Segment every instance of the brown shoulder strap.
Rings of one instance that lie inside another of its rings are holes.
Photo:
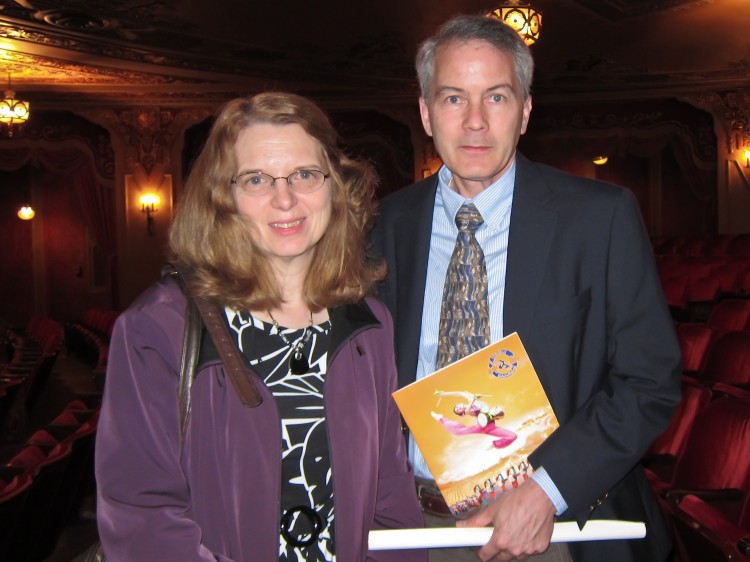
[[[201,339],[202,325],[200,313],[193,299],[188,296],[185,280],[176,267],[171,264],[166,264],[162,270],[162,275],[169,275],[177,282],[186,298],[186,305],[184,321],[183,337],[178,385],[178,404],[180,428],[180,454],[182,454],[187,427],[191,411],[191,388],[198,362]]]
[[[178,399],[181,433],[180,452],[183,446],[189,418],[191,413],[191,389],[199,358],[202,330],[202,325],[205,325],[217,349],[234,388],[244,405],[254,407],[261,404],[262,399],[253,382],[253,377],[246,365],[243,357],[237,348],[226,324],[221,317],[221,309],[216,305],[202,298],[194,298],[189,295],[183,273],[173,264],[166,264],[162,271],[162,275],[169,275],[177,282],[186,297],[185,321],[178,387]]]
[[[253,381],[253,376],[249,371],[243,355],[239,351],[225,321],[222,317],[223,312],[217,305],[199,297],[192,298],[196,304],[205,325],[222,359],[224,366],[237,393],[244,405],[254,407],[261,404],[262,399]]]
[[[180,417],[180,451],[182,452],[191,410],[191,389],[198,362],[201,339],[201,317],[193,298],[186,297],[185,324],[178,387],[178,401]],[[181,286],[184,290],[183,282],[181,276],[176,275]]]

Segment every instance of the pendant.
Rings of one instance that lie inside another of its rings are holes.
[[[309,370],[309,364],[307,358],[303,352],[298,349],[294,349],[290,355],[289,360],[289,369],[291,374],[296,375],[301,375],[307,373]]]

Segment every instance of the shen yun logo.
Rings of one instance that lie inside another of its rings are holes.
[[[518,360],[510,350],[504,349],[499,350],[490,357],[488,365],[488,370],[491,375],[497,378],[508,378],[514,374],[518,366]]]

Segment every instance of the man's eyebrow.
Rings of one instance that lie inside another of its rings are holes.
[[[511,90],[512,92],[513,88],[512,85],[508,83],[500,83],[486,89],[486,92],[490,92],[498,90]]]
[[[450,94],[461,94],[466,92],[466,90],[457,86],[443,85],[435,89],[434,96]],[[494,92],[499,90],[506,91],[513,91],[513,85],[508,83],[504,82],[503,83],[499,83],[489,87],[484,90],[483,94]]]
[[[452,93],[462,93],[466,91],[460,87],[454,86],[445,85],[438,87],[435,91],[435,95],[441,94]]]

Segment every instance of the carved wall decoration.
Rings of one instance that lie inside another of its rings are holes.
[[[717,120],[717,124],[723,135],[723,143],[727,156],[745,148],[750,148],[750,89],[746,90],[741,90],[718,92],[709,92],[685,98],[693,104],[710,112]]]
[[[173,144],[180,139],[185,128],[207,117],[211,112],[207,109],[199,109],[169,110],[151,107],[129,109],[117,112],[111,109],[89,110],[81,112],[95,122],[104,125],[122,140],[124,147],[125,173],[131,173],[138,167],[142,167],[149,175],[157,164],[164,169],[170,169],[172,165],[171,149]]]

